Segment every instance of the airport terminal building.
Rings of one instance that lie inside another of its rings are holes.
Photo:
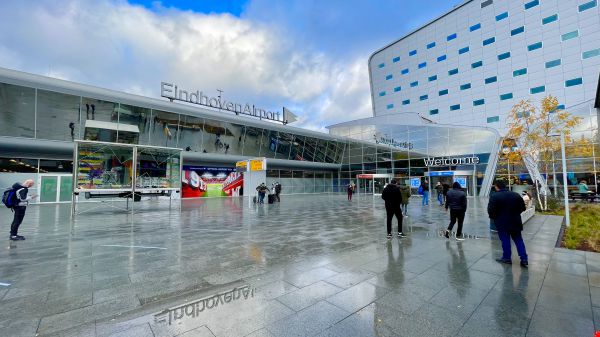
[[[551,95],[558,98],[559,108],[581,117],[582,121],[573,134],[574,138],[585,137],[593,142],[593,152],[584,156],[571,156],[567,162],[569,186],[585,178],[591,186],[599,185],[600,149],[598,145],[598,128],[600,101],[599,79],[600,67],[600,10],[597,0],[562,1],[558,0],[469,0],[461,3],[448,12],[373,53],[369,60],[369,67],[373,112],[376,117],[408,112],[417,112],[434,123],[493,128],[503,135],[507,128],[506,119],[513,105],[523,99],[529,99],[537,105],[544,96]],[[500,158],[497,172],[505,177],[510,173],[509,163]],[[530,180],[527,172],[512,172],[522,180]],[[556,175],[558,184],[562,186],[562,175]],[[555,175],[548,175],[551,186]],[[554,166],[561,167],[558,159]]]
[[[456,170],[472,196],[476,195],[487,182],[484,178],[494,170],[488,164],[497,139],[497,132],[484,128],[468,128],[436,124],[413,113],[357,121],[331,126],[329,134],[317,132],[207,107],[139,96],[6,69],[0,69],[0,184],[10,186],[13,182],[33,177],[38,183],[40,202],[68,202],[72,191],[73,149],[75,140],[84,140],[157,146],[182,149],[183,171],[181,175],[184,197],[227,196],[226,185],[234,178],[236,162],[257,157],[267,157],[266,184],[278,181],[283,185],[283,194],[345,192],[347,184],[353,181],[359,186],[359,193],[379,194],[384,184],[395,177],[413,184],[429,176],[429,172],[438,171],[437,176],[452,179]],[[107,169],[116,165],[108,161],[104,164]],[[458,147],[450,145],[464,142],[464,146]],[[474,137],[480,141],[471,142]]]

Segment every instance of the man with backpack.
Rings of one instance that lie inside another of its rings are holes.
[[[6,207],[10,208],[14,211],[14,216],[10,232],[10,240],[14,241],[25,240],[25,237],[18,235],[18,230],[24,218],[26,209],[30,200],[36,198],[36,195],[28,196],[28,189],[34,185],[34,182],[31,178],[22,183],[16,183],[9,189],[5,190],[2,200]]]

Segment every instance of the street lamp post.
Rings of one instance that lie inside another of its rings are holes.
[[[565,139],[563,130],[560,134],[561,150],[562,161],[563,181],[563,189],[565,209],[565,216],[566,226],[569,227],[570,225],[570,212],[568,196],[567,177],[566,166],[565,143]]]

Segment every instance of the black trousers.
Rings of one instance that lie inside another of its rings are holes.
[[[456,236],[458,237],[462,236],[462,232],[463,224],[465,216],[465,211],[463,210],[452,210],[451,208],[450,213],[450,222],[448,228],[449,232],[453,229],[454,225],[457,221],[458,219],[458,226]]]
[[[391,234],[393,217],[396,216],[398,224],[398,232],[402,232],[402,225],[403,217],[400,206],[399,205],[394,207],[390,207],[386,206],[387,220],[387,234]]]
[[[13,208],[14,212],[14,216],[13,221],[11,225],[11,236],[16,236],[18,233],[19,226],[20,226],[24,218],[26,209],[26,206],[17,206]]]

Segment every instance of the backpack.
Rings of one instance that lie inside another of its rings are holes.
[[[12,188],[5,189],[2,196],[2,203],[8,208],[13,208],[16,206],[18,206],[19,202],[16,194],[17,190],[11,187]]]
[[[424,193],[424,191],[423,186],[419,186],[418,190],[418,194],[421,195],[425,194]]]

